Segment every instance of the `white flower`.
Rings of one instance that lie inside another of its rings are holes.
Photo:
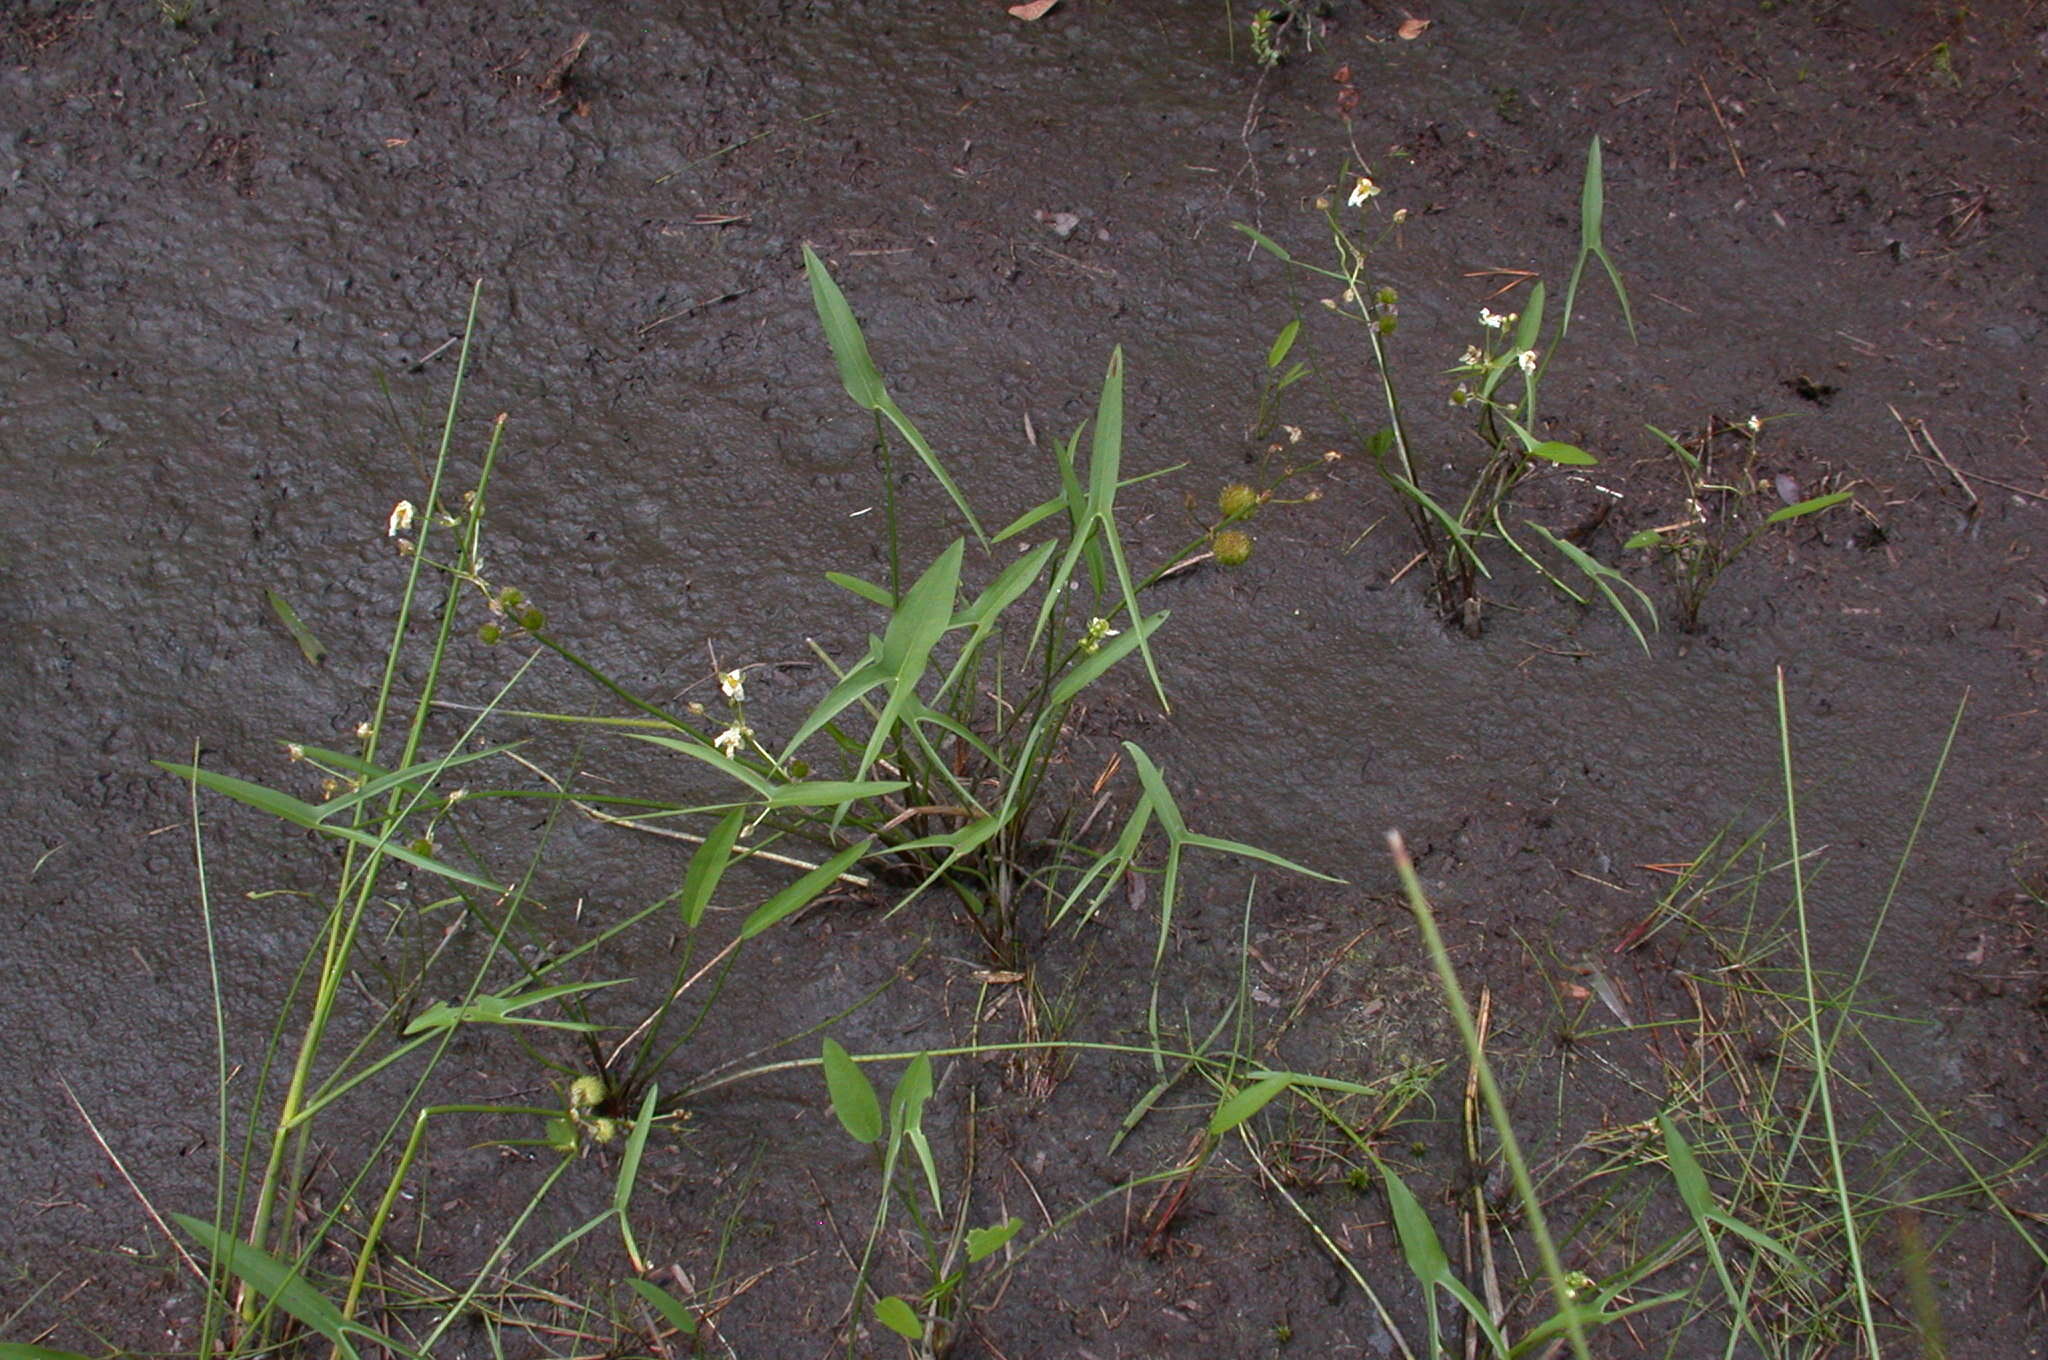
[[[1392,219],[1395,225],[1399,225],[1405,222],[1409,215],[1409,210],[1405,208],[1396,209]]]
[[[735,758],[740,748],[753,734],[752,729],[743,724],[736,724],[727,728],[714,739],[713,745],[729,759]]]
[[[1461,357],[1461,364],[1466,367],[1479,367],[1485,362],[1483,353],[1477,346],[1467,345]]]
[[[1536,368],[1538,356],[1536,350],[1528,349],[1521,352],[1517,357],[1517,362],[1522,371],[1526,374],[1533,374]]]
[[[355,735],[358,739],[367,740],[374,734],[376,728],[367,720],[359,723],[355,729]]]
[[[387,537],[395,537],[400,533],[410,529],[414,523],[416,515],[416,507],[408,500],[400,500],[393,506],[387,521]]]
[[[721,672],[718,676],[718,682],[723,693],[727,698],[735,702],[745,702],[744,677],[742,670],[736,669],[731,671]]]
[[[1483,307],[1479,315],[1479,320],[1482,325],[1490,329],[1503,330],[1511,323],[1517,319],[1518,313],[1495,314],[1489,309]]]
[[[1083,653],[1092,654],[1098,651],[1103,641],[1119,635],[1121,631],[1110,626],[1107,620],[1099,617],[1092,617],[1089,623],[1086,635],[1081,645]]]
[[[1745,427],[1752,436],[1759,434],[1762,428],[1762,422],[1759,416],[1752,414],[1744,423]]]
[[[1347,206],[1354,208],[1360,207],[1370,199],[1379,195],[1383,191],[1369,177],[1360,175],[1347,201]]]

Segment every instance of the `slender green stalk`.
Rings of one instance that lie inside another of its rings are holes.
[[[1577,1303],[1543,1213],[1540,1198],[1519,1145],[1505,1102],[1484,1051],[1474,1018],[1399,831],[1388,832],[1388,841],[1403,888],[1474,1070],[1529,1223],[1576,1359],[1591,1360]]]
[[[1815,1063],[1814,1080],[1826,1137],[1832,1181],[1845,1238],[1864,1336],[1872,1360],[1881,1360],[1882,1353],[1870,1301],[1871,1292],[1863,1261],[1861,1239],[1850,1195],[1834,1109],[1828,1040],[1822,1031],[1819,991],[1813,964],[1809,915],[1805,892],[1805,866],[1800,851],[1795,782],[1784,671],[1781,665],[1776,672],[1776,692],[1785,811],[1808,1027]]]
[[[213,1223],[226,1223],[229,1131],[229,1068],[226,1021],[215,928],[200,811],[199,784],[195,773],[188,790],[196,885],[205,942],[216,1051],[216,1157]],[[216,1302],[222,1293],[227,1277],[227,1263],[216,1255],[210,1262],[207,1302],[202,1319],[198,1352],[203,1360],[209,1360],[217,1344],[221,1320]],[[196,772],[202,752],[195,740],[191,762]]]
[[[314,1063],[322,1045],[363,912],[370,900],[383,849],[370,851],[368,865],[357,866],[358,850],[352,842],[345,854],[340,881],[358,884],[352,907],[341,896],[329,917],[324,958],[317,974],[313,1005],[291,1073],[259,1190],[248,1240],[259,1251],[264,1247],[275,1209],[289,1132],[295,1126]],[[437,454],[432,468],[426,512],[420,518],[420,535],[411,559],[364,746],[364,760],[373,764],[390,704],[424,564],[424,551],[440,501],[439,493],[453,441],[481,295],[480,279],[473,289]],[[414,750],[433,687],[432,673],[405,745],[408,757]],[[360,803],[353,814],[359,830],[370,814]]]
[[[531,1115],[547,1118],[560,1113],[548,1108],[476,1104],[452,1104],[427,1107],[418,1111],[411,1134],[357,1251],[357,1260],[342,1305],[343,1317],[353,1318],[385,1225],[396,1204],[413,1161],[424,1144],[428,1119],[438,1115],[461,1113]]]

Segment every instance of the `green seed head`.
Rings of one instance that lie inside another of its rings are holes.
[[[608,1117],[602,1117],[592,1121],[588,1126],[593,1139],[600,1144],[609,1144],[617,1138],[619,1131],[618,1121]]]
[[[502,640],[503,632],[502,628],[494,623],[488,623],[481,626],[478,631],[478,640],[486,645],[496,645]]]
[[[1227,486],[1221,491],[1218,502],[1220,510],[1226,518],[1233,519],[1243,518],[1256,508],[1260,500],[1258,494],[1246,484],[1234,483]]]
[[[1213,550],[1217,562],[1225,566],[1237,566],[1246,562],[1251,554],[1253,542],[1248,534],[1235,530],[1226,530],[1215,535],[1213,542]]]
[[[604,1080],[600,1076],[587,1075],[576,1078],[570,1085],[568,1095],[571,1108],[581,1110],[590,1109],[603,1101],[607,1093]]]
[[[517,617],[520,626],[530,632],[536,632],[543,628],[545,623],[545,617],[542,611],[537,608],[527,608]]]

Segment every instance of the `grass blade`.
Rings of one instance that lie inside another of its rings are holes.
[[[1423,937],[1441,988],[1473,1068],[1490,1119],[1499,1138],[1501,1154],[1508,1165],[1531,1232],[1534,1238],[1576,1360],[1591,1360],[1580,1312],[1542,1209],[1542,1201],[1531,1176],[1501,1092],[1486,1055],[1471,1009],[1399,831],[1388,832],[1388,842],[1406,898]]]
[[[650,1281],[633,1277],[625,1283],[668,1324],[684,1335],[695,1336],[697,1329],[697,1320],[684,1304],[667,1291]]]
[[[328,652],[302,620],[290,603],[274,590],[266,589],[265,594],[272,609],[309,662],[317,666],[323,663]]]
[[[1219,1137],[1244,1123],[1292,1086],[1292,1074],[1273,1074],[1261,1078],[1234,1093],[1219,1104],[1208,1125],[1207,1132],[1211,1138]]]
[[[1786,505],[1766,517],[1765,524],[1775,524],[1799,518],[1825,510],[1850,499],[1852,492],[1840,491]]]
[[[742,925],[737,939],[743,941],[753,938],[812,901],[864,854],[872,844],[872,838],[865,838],[835,855],[828,861],[776,893],[753,912]]]
[[[685,928],[693,930],[699,925],[710,900],[731,860],[731,854],[744,822],[744,810],[737,808],[723,817],[692,855],[679,896],[679,911]]]
[[[350,1336],[361,1336],[404,1356],[415,1354],[388,1338],[345,1318],[338,1307],[301,1275],[298,1269],[263,1251],[220,1231],[213,1225],[179,1212],[171,1216],[215,1257],[226,1261],[229,1272],[263,1297],[273,1300],[278,1308],[328,1341],[348,1360],[360,1360]]]
[[[1822,1029],[1819,983],[1814,971],[1804,860],[1800,850],[1796,794],[1784,671],[1781,665],[1775,680],[1787,835],[1808,1033],[1814,1057],[1813,1082],[1820,1109],[1828,1155],[1829,1171],[1844,1234],[1864,1339],[1871,1360],[1881,1360],[1882,1354],[1871,1304],[1871,1287],[1864,1268],[1861,1236],[1855,1217],[1835,1114],[1831,1075],[1832,1048]]]
[[[815,306],[848,396],[862,408],[886,417],[916,452],[959,509],[980,542],[989,541],[967,501],[926,440],[888,395],[883,379],[870,354],[863,333],[844,296],[820,258],[807,243],[801,249]]]
[[[629,1210],[647,1140],[652,1129],[654,1109],[659,1095],[659,1087],[651,1082],[639,1108],[623,1152],[613,1194],[613,1209],[618,1218],[623,1243],[629,1261],[636,1273],[645,1274],[648,1267],[640,1252],[630,1224]]]
[[[807,242],[801,250],[813,300],[846,392],[855,403],[868,411],[878,411],[887,398],[882,378],[871,357],[862,332],[841,290]]]

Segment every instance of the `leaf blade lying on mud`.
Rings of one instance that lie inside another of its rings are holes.
[[[1852,493],[1848,491],[1841,491],[1815,497],[1785,506],[1769,515],[1765,520],[1765,524],[1775,524],[1817,513],[1849,500]]]
[[[323,663],[328,651],[302,620],[290,603],[274,590],[266,589],[265,594],[270,606],[309,662],[317,666]]]
[[[1218,1137],[1240,1126],[1292,1086],[1292,1074],[1274,1074],[1259,1079],[1235,1092],[1219,1104],[1206,1129],[1210,1137]]]
[[[627,1285],[665,1321],[684,1335],[695,1336],[697,1329],[696,1318],[681,1301],[652,1281],[638,1278],[628,1278]]]
[[[297,1268],[262,1250],[221,1231],[215,1225],[182,1213],[173,1213],[174,1220],[234,1276],[262,1296],[273,1301],[279,1309],[319,1334],[350,1360],[358,1360],[359,1353],[350,1340],[351,1335],[368,1339],[398,1355],[414,1356],[418,1353],[375,1331],[345,1318],[337,1306],[306,1280]]]
[[[505,891],[506,886],[413,850],[404,845],[358,829],[326,824],[320,809],[266,786],[190,766],[155,759],[150,763],[181,778],[302,827],[332,837],[348,840],[425,871],[496,894]]]
[[[841,851],[825,863],[776,893],[753,912],[742,925],[738,938],[743,941],[753,938],[796,911],[807,905],[865,853],[874,841],[869,837]]]

